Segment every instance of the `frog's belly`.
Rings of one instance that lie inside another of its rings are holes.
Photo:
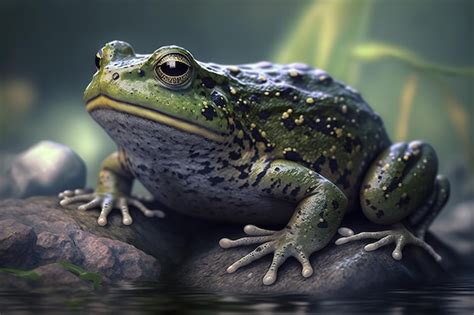
[[[186,174],[186,165],[176,165],[175,161],[162,161],[145,166],[146,162],[132,152],[127,154],[130,165],[137,177],[156,199],[171,209],[192,216],[208,219],[232,222],[251,223],[285,224],[291,216],[295,206],[285,201],[268,198],[259,193],[255,188],[245,188],[233,187],[231,183],[222,183],[218,185],[210,185],[209,177],[196,174]]]
[[[226,170],[203,174],[199,174],[204,165],[217,165],[218,151],[225,152],[225,148],[203,137],[183,132],[171,127],[125,113],[104,109],[100,109],[90,113],[107,132],[120,148],[125,150],[127,163],[136,177],[150,192],[156,199],[171,209],[193,216],[216,220],[246,223],[285,224],[291,216],[295,206],[287,202],[273,199],[263,196],[251,185],[245,188],[239,187],[241,183],[232,182],[228,175],[225,181],[218,183],[210,179],[223,176]]]
[[[190,177],[184,182],[178,180],[173,182],[165,177],[160,177],[153,178],[149,176],[138,175],[139,179],[142,183],[152,194],[156,199],[171,209],[191,216],[214,220],[242,223],[247,224],[251,223],[260,224],[286,224],[293,213],[295,206],[285,201],[267,198],[261,195],[255,190],[245,189],[239,188],[224,190],[214,186],[204,187],[205,179],[199,177],[195,178]]]

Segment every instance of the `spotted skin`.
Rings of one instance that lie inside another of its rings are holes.
[[[132,224],[128,206],[135,207],[148,216],[163,217],[163,212],[149,210],[137,200],[129,197],[132,180],[137,178],[156,199],[173,210],[196,217],[231,222],[282,225],[282,230],[269,230],[247,224],[244,231],[248,236],[237,240],[222,239],[219,244],[224,248],[255,244],[257,248],[230,266],[227,271],[232,272],[268,254],[273,254],[273,261],[262,281],[268,286],[276,281],[278,270],[288,257],[294,257],[302,264],[302,276],[309,277],[313,272],[309,259],[311,254],[325,247],[339,230],[342,237],[337,244],[367,237],[383,237],[380,242],[365,249],[372,250],[392,242],[396,243],[395,259],[401,258],[401,248],[409,243],[423,247],[432,253],[422,239],[424,232],[447,200],[449,185],[445,178],[438,176],[436,155],[430,146],[422,142],[391,144],[380,118],[355,90],[334,79],[324,71],[301,64],[278,65],[267,62],[234,66],[199,62],[185,49],[175,46],[162,47],[149,55],[139,55],[125,42],[115,41],[107,44],[100,50],[96,59],[98,70],[84,93],[87,110],[117,144],[119,151],[105,160],[95,193],[79,191],[61,193],[62,203],[83,202],[82,209],[101,208],[98,223],[107,224],[107,215],[115,208],[121,209],[125,224]],[[339,228],[345,213],[360,209],[368,218],[378,224],[397,224],[393,229],[374,234],[355,235],[349,228]],[[404,228],[404,222],[411,219],[415,234]]]

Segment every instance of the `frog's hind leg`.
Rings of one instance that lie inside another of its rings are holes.
[[[429,227],[434,220],[447,202],[449,198],[450,190],[450,186],[449,182],[446,177],[442,175],[437,175],[435,183],[435,188],[426,203],[420,208],[411,215],[407,220],[409,225],[414,228],[415,235],[422,239],[423,239]]]
[[[429,226],[445,204],[449,196],[449,183],[445,176],[437,175],[437,157],[431,146],[419,141],[408,143],[402,143],[394,144],[380,155],[373,164],[364,181],[360,195],[362,209],[366,217],[375,223],[385,225],[393,225],[393,229],[377,232],[365,232],[354,235],[350,229],[339,230],[342,237],[335,242],[339,245],[352,241],[370,238],[379,240],[364,247],[368,251],[372,251],[391,243],[395,243],[396,247],[392,254],[393,258],[398,260],[402,258],[402,250],[406,244],[413,244],[423,248],[438,261],[442,258],[424,240],[424,236]]]
[[[256,189],[266,193],[262,198],[281,198],[281,200],[292,200],[296,205],[293,215],[285,227],[277,231],[264,229],[248,224],[244,229],[246,237],[233,240],[226,238],[221,239],[219,243],[222,248],[229,248],[246,245],[261,244],[248,254],[236,261],[227,268],[227,272],[232,273],[245,266],[269,254],[273,254],[272,262],[263,278],[263,284],[272,285],[277,279],[277,274],[280,267],[288,258],[292,257],[298,260],[302,267],[301,272],[302,276],[306,278],[313,274],[313,269],[309,260],[310,256],[315,252],[325,247],[336,233],[345,213],[348,201],[343,192],[334,184],[319,174],[295,162],[283,160],[268,161],[262,160],[253,171],[251,176],[256,180]],[[276,182],[281,184],[278,187],[271,186]],[[292,185],[292,192],[285,191]]]

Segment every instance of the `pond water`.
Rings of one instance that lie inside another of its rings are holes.
[[[169,291],[149,283],[129,285],[89,292],[72,290],[63,290],[55,292],[40,291],[32,292],[4,291],[0,293],[0,315],[33,313],[58,314],[68,313],[77,314],[103,313],[112,314],[149,314],[153,313],[168,314],[309,314],[317,313],[324,314],[440,314],[474,314],[474,270],[469,270],[438,283],[405,289],[399,289],[357,298],[320,300],[303,296],[275,296],[271,297],[237,296],[199,292],[185,292]]]

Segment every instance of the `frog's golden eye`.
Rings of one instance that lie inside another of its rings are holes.
[[[192,70],[191,65],[187,57],[181,54],[175,53],[171,53],[162,57],[157,63],[155,67],[155,71],[158,78],[165,86],[173,88],[178,88],[186,86],[190,82],[192,75]]]

